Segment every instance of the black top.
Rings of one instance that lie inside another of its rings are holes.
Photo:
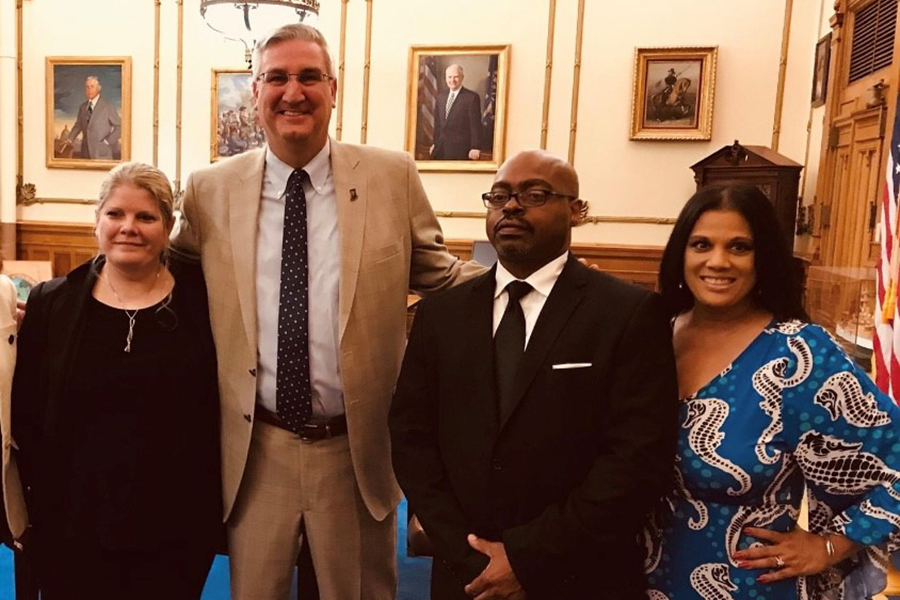
[[[14,434],[20,430],[23,477],[31,487],[29,513],[38,534],[90,540],[109,548],[148,550],[176,543],[206,545],[216,543],[221,523],[221,499],[215,359],[209,328],[205,294],[177,281],[167,308],[158,305],[137,311],[130,353],[124,351],[130,322],[126,312],[100,303],[89,294],[100,267],[95,267],[85,280],[77,280],[77,295],[62,292],[75,281],[61,283],[59,288],[38,290],[38,303],[33,314],[31,298],[25,320],[33,319],[32,329],[22,326],[27,347],[43,338],[43,325],[48,325],[45,352],[25,351],[25,364],[17,365],[17,385],[29,370],[41,380],[32,397],[14,393]],[[54,360],[54,320],[68,316],[78,321],[62,360]],[[41,389],[48,378],[51,392],[45,395]],[[72,306],[74,296],[80,296],[77,308]],[[42,364],[32,372],[35,358]]]

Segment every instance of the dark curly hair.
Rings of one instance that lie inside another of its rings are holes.
[[[756,186],[749,185],[708,186],[694,194],[686,203],[677,219],[663,254],[658,281],[661,294],[672,318],[693,307],[694,297],[684,282],[684,257],[689,238],[699,218],[706,212],[712,210],[730,210],[738,212],[748,223],[754,240],[754,263],[756,274],[756,285],[752,293],[761,307],[770,312],[780,321],[795,319],[809,321],[802,304],[800,283],[789,246],[785,239],[772,204]]]

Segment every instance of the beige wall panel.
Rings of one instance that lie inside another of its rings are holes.
[[[152,0],[81,0],[74,2],[43,0],[24,3],[23,43],[24,117],[24,181],[36,184],[38,196],[44,198],[95,198],[106,172],[65,169],[47,169],[45,153],[45,57],[50,56],[132,56],[132,108],[131,155],[134,160],[152,161],[152,99],[154,32],[154,5]],[[93,220],[93,208],[89,206],[52,206],[18,207],[18,218],[25,220],[48,220],[82,222]]]
[[[690,17],[673,15],[670,2],[650,0],[638,3],[587,3],[581,86],[582,96],[575,164],[581,175],[583,195],[591,201],[591,213],[596,215],[674,217],[695,188],[690,165],[736,138],[744,144],[770,144],[784,13],[784,1],[722,2],[715,0],[696,0],[691,3]],[[634,48],[648,46],[686,46],[719,46],[712,137],[710,142],[630,141],[628,135],[631,110]],[[661,225],[652,228],[615,224],[582,227],[577,238],[594,237],[607,243],[637,243],[663,244],[670,228]]]
[[[769,144],[771,139],[785,1],[723,2],[719,0],[693,0],[689,13],[672,13],[670,0],[613,3],[586,1],[575,165],[582,177],[582,195],[591,201],[592,215],[619,217],[674,217],[694,187],[689,165],[738,137],[745,144]],[[443,13],[444,3],[418,0],[372,0],[373,11],[367,143],[400,151],[404,144],[409,45],[419,44],[511,44],[506,155],[540,144],[549,0],[459,0]],[[153,0],[43,0],[25,3],[25,152],[25,179],[36,184],[39,197],[81,198],[94,197],[104,172],[48,169],[44,165],[44,58],[48,55],[129,55],[133,57],[132,157],[152,161],[153,35]],[[713,139],[709,142],[633,142],[628,139],[635,46],[717,45],[719,49]],[[181,178],[208,163],[210,136],[210,70],[244,67],[244,47],[225,40],[207,28],[199,14],[199,0],[184,0],[183,104]],[[800,162],[804,153],[812,56],[822,0],[795,0],[782,132],[783,150]],[[578,0],[558,0],[547,149],[564,157],[568,152]],[[172,179],[176,173],[176,123],[177,1],[162,0],[161,19],[159,165]],[[367,1],[349,0],[344,77],[343,141],[359,142],[362,113]],[[490,187],[492,173],[423,173],[422,178],[436,211],[483,212],[479,194]],[[664,244],[670,227],[658,225],[602,223],[579,227],[574,236],[579,243]],[[93,220],[92,207],[53,204],[18,208],[20,220],[83,222]],[[338,61],[341,0],[323,0],[319,23]],[[441,218],[447,238],[484,238],[484,221],[477,218]],[[812,139],[809,165],[817,163],[818,141]],[[104,36],[86,35],[87,17]],[[813,137],[822,119],[814,114]]]

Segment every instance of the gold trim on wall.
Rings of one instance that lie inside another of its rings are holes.
[[[24,184],[24,107],[23,84],[23,0],[16,0],[16,47],[17,97],[17,187],[21,188]]]
[[[787,64],[789,46],[791,23],[793,0],[786,0],[781,51],[779,62],[779,69],[773,127],[771,148],[776,151],[778,150],[780,138],[781,122],[783,110]]]
[[[654,217],[634,217],[588,216],[583,218],[578,225],[607,223],[616,224],[640,224],[663,225],[674,225],[676,218]],[[442,218],[453,218],[484,219],[486,213],[471,211],[435,211],[435,216]]]
[[[346,52],[347,5],[349,0],[341,0],[341,11],[340,32],[339,51],[338,60],[336,121],[335,136],[338,141],[342,140],[343,118],[344,91],[345,56]]]
[[[176,105],[175,174],[175,181],[173,181],[173,187],[176,194],[181,191],[182,143],[183,86],[183,58],[184,36],[183,9],[183,0],[176,0],[178,29],[177,42],[176,85]]]
[[[553,54],[553,49],[555,29],[556,8],[557,0],[550,0],[549,5],[547,44],[545,67],[544,95],[543,100],[540,149],[546,149],[549,124],[550,101]]]
[[[372,22],[373,0],[365,0],[366,4],[366,23],[365,46],[365,57],[363,73],[362,117],[360,139],[360,144],[366,144],[367,140],[368,115],[369,99],[370,73],[372,30]]]
[[[161,41],[160,32],[161,10],[161,0],[155,0],[154,15],[154,38],[153,91],[153,166],[158,168],[159,146],[159,134],[160,80],[160,49]]]
[[[571,116],[569,138],[568,162],[573,165],[575,151],[577,131],[577,120],[580,80],[580,76],[582,49],[584,18],[585,0],[579,0],[576,35],[572,98]]]

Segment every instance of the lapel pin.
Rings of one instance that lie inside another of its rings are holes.
[[[358,199],[357,191],[356,188],[351,188],[350,191],[350,201],[354,201]]]

